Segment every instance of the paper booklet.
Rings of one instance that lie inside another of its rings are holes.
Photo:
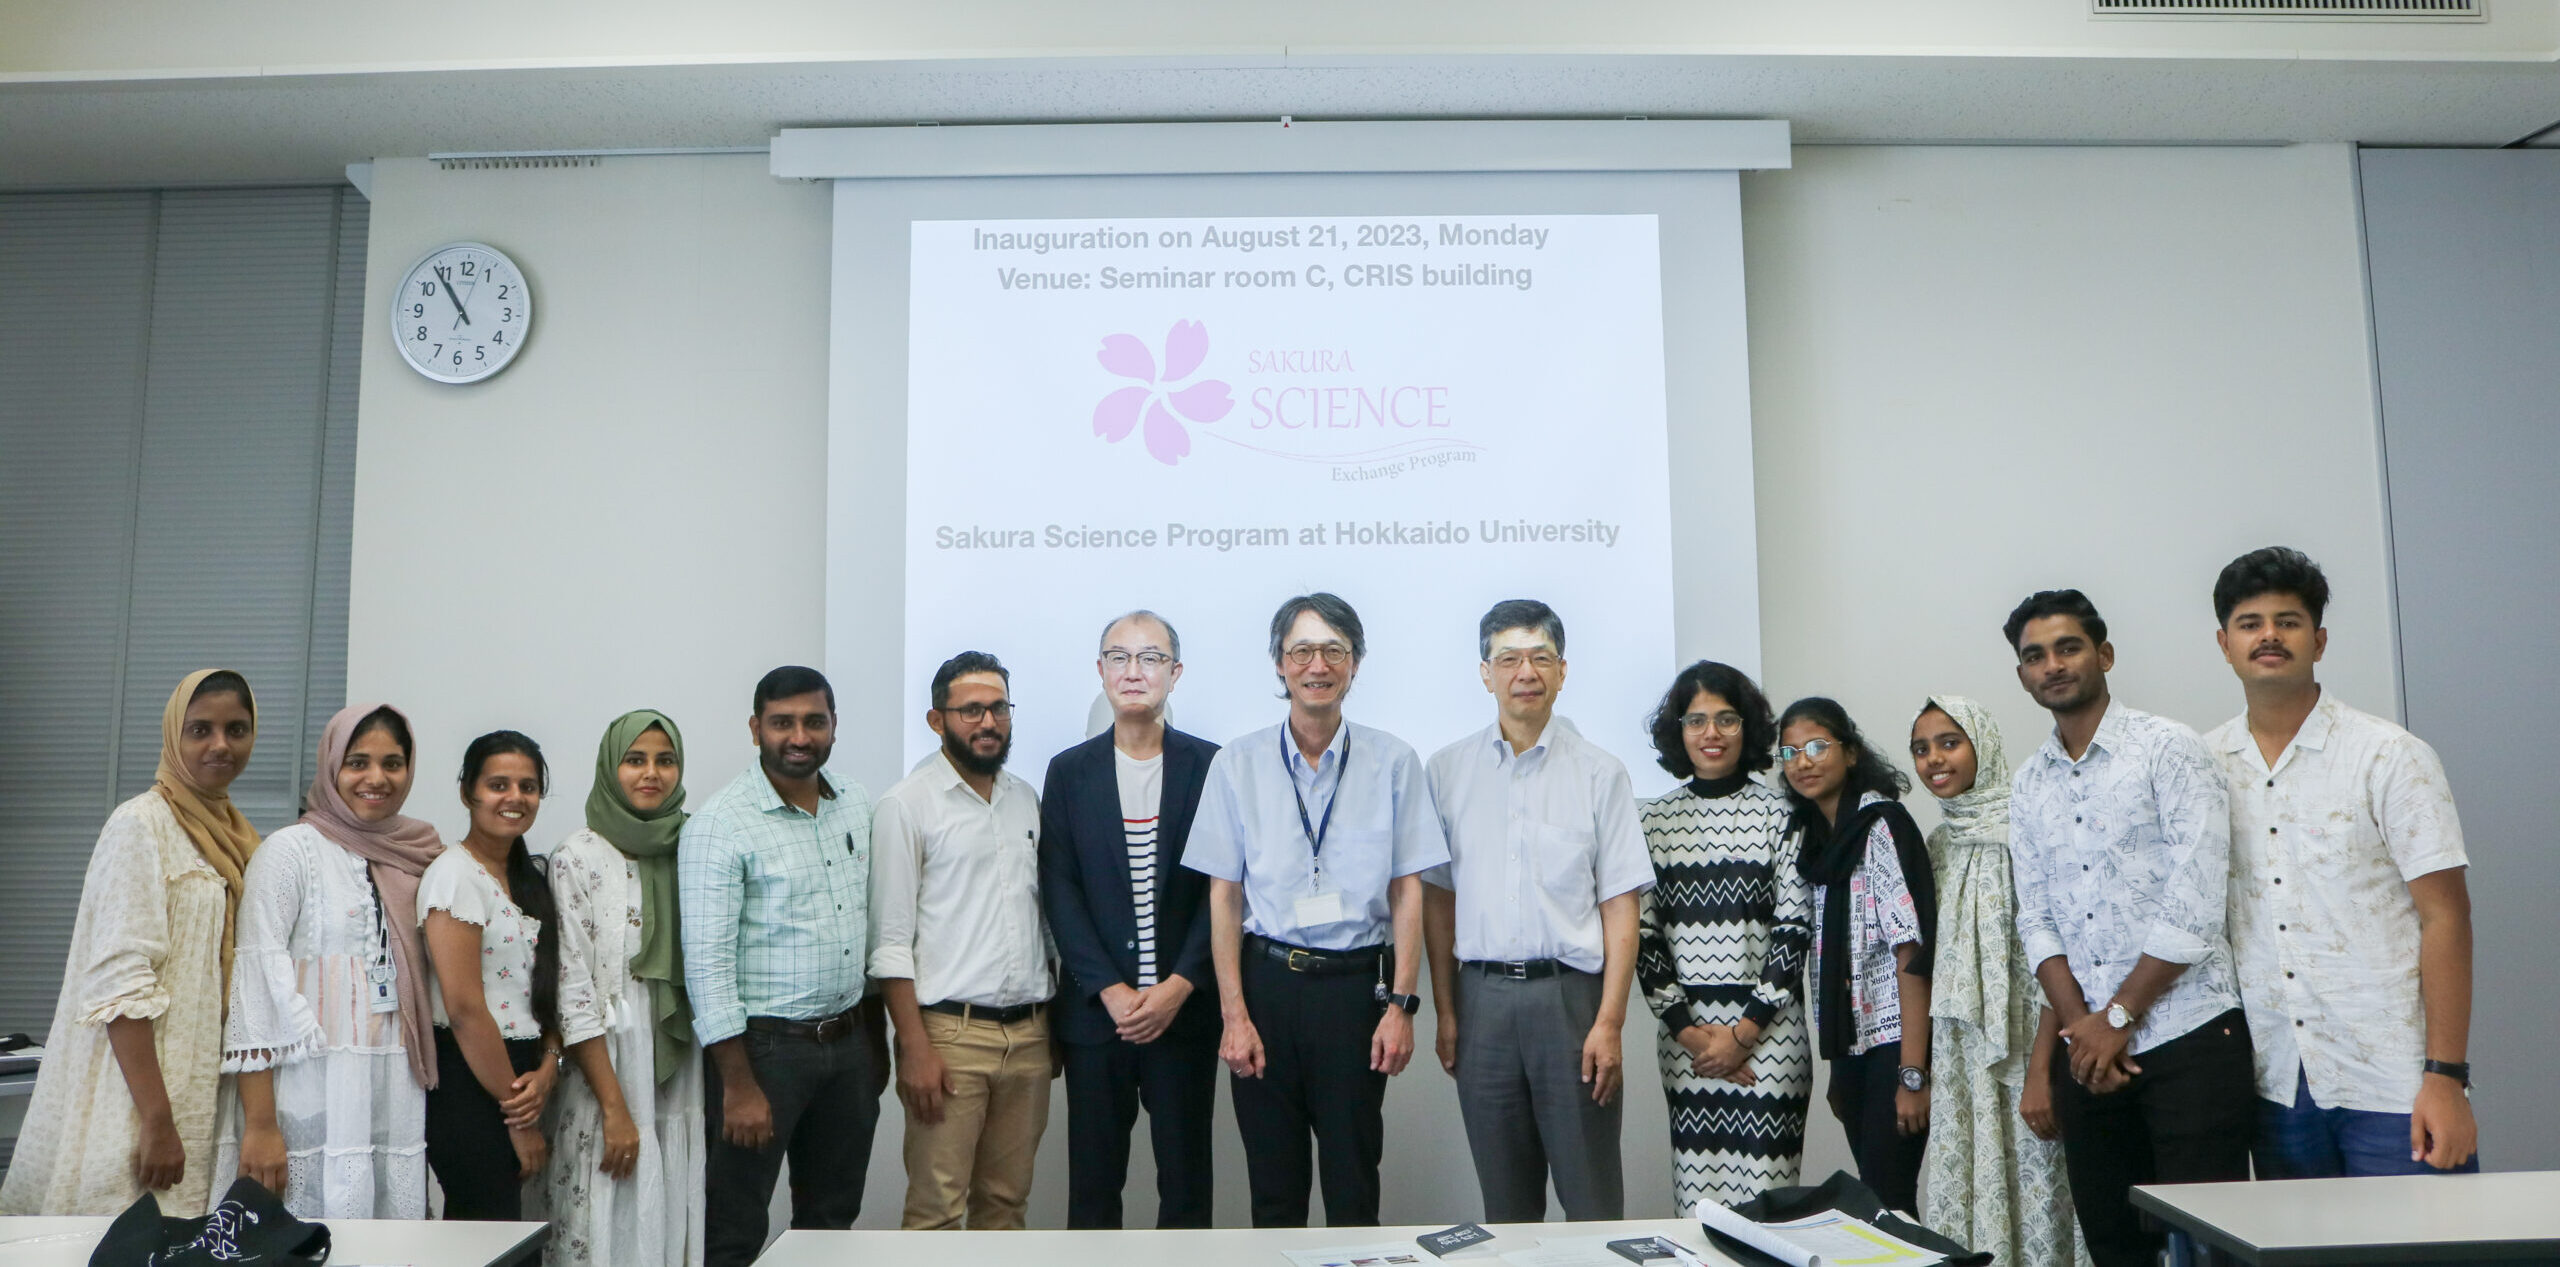
[[[1763,1224],[1751,1221],[1710,1200],[1700,1200],[1693,1213],[1704,1226],[1796,1267],[1924,1267],[1945,1262],[1943,1255],[1905,1242],[1852,1215],[1830,1211],[1790,1221]]]
[[[1414,1242],[1404,1241],[1306,1250],[1285,1250],[1280,1252],[1296,1267],[1428,1267],[1431,1257]]]

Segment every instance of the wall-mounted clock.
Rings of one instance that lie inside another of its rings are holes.
[[[427,377],[447,384],[466,384],[486,379],[510,364],[521,349],[532,324],[533,300],[523,273],[505,253],[480,242],[456,242],[433,249],[408,270],[395,293],[390,316],[394,341],[409,364]]]

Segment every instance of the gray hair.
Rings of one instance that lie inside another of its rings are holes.
[[[1529,629],[1547,638],[1560,658],[1564,654],[1565,636],[1561,619],[1548,604],[1532,599],[1512,599],[1496,603],[1481,619],[1479,625],[1480,659],[1490,660],[1493,636],[1501,632],[1513,629]]]
[[[1166,632],[1170,645],[1169,650],[1174,662],[1179,663],[1181,659],[1180,640],[1178,633],[1168,620],[1152,610],[1143,608],[1130,611],[1110,620],[1100,633],[1097,655],[1108,648],[1110,632],[1121,623],[1142,618],[1154,621]]]
[[[1293,598],[1282,604],[1272,619],[1269,635],[1270,655],[1276,665],[1282,658],[1284,650],[1283,642],[1298,616],[1311,611],[1322,621],[1349,641],[1351,659],[1356,663],[1365,659],[1366,646],[1364,629],[1356,612],[1346,601],[1327,591]]]

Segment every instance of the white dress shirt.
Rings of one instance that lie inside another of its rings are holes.
[[[2263,758],[2243,713],[2206,736],[2229,779],[2233,838],[2229,928],[2251,1027],[2261,1096],[2289,1107],[2295,1100],[2297,1070],[2320,1108],[2408,1114],[2419,1090],[2426,1048],[2420,987],[2420,925],[2407,883],[2429,873],[2468,865],[2459,822],[2440,761],[2429,746],[2393,723],[2349,707],[2325,692],[2271,767]]]
[[[1345,720],[1312,768],[1287,733],[1286,722],[1243,735],[1219,750],[1212,762],[1184,851],[1183,865],[1209,876],[1241,883],[1246,901],[1245,931],[1291,945],[1335,951],[1375,947],[1393,940],[1388,894],[1391,881],[1445,863],[1449,856],[1420,761],[1411,747],[1392,735]],[[1321,907],[1340,916],[1320,924],[1304,920],[1301,913]],[[1323,836],[1320,857],[1310,834]]]
[[[1581,972],[1601,972],[1605,950],[1599,905],[1608,899],[1653,888],[1655,877],[1638,818],[1629,774],[1617,758],[1584,739],[1570,721],[1557,716],[1527,750],[1515,754],[1498,723],[1440,750],[1427,763],[1426,776],[1451,861],[1424,874],[1425,882],[1456,893],[1455,952],[1461,961],[1517,961],[1555,959]]]
[[[2230,866],[2228,794],[2220,767],[2190,727],[2110,701],[2090,744],[2076,763],[2065,755],[2058,736],[2049,736],[2013,777],[2010,850],[2017,893],[2017,926],[2030,966],[2064,954],[2089,1007],[2103,1010],[2142,956],[2188,965],[2135,1027],[2127,1050],[2138,1053],[2181,1036],[2241,1003],[2225,935],[2225,898]]]
[[[871,920],[879,938],[870,958],[873,977],[913,979],[919,1005],[950,1001],[998,1008],[1048,1000],[1055,994],[1050,946],[1038,892],[1038,803],[1031,785],[1008,772],[997,773],[992,800],[979,798],[944,754],[938,753],[882,796],[872,829]]]

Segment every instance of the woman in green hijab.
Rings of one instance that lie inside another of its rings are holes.
[[[548,1249],[551,1263],[627,1267],[698,1264],[703,1260],[703,1085],[683,987],[675,874],[677,841],[684,819],[682,734],[671,718],[640,709],[616,719],[603,735],[585,808],[586,826],[553,851],[550,878],[559,913],[561,968],[558,1008],[564,1041],[583,1078],[564,1080],[555,1098],[560,1108],[546,1180],[554,1228]]]

